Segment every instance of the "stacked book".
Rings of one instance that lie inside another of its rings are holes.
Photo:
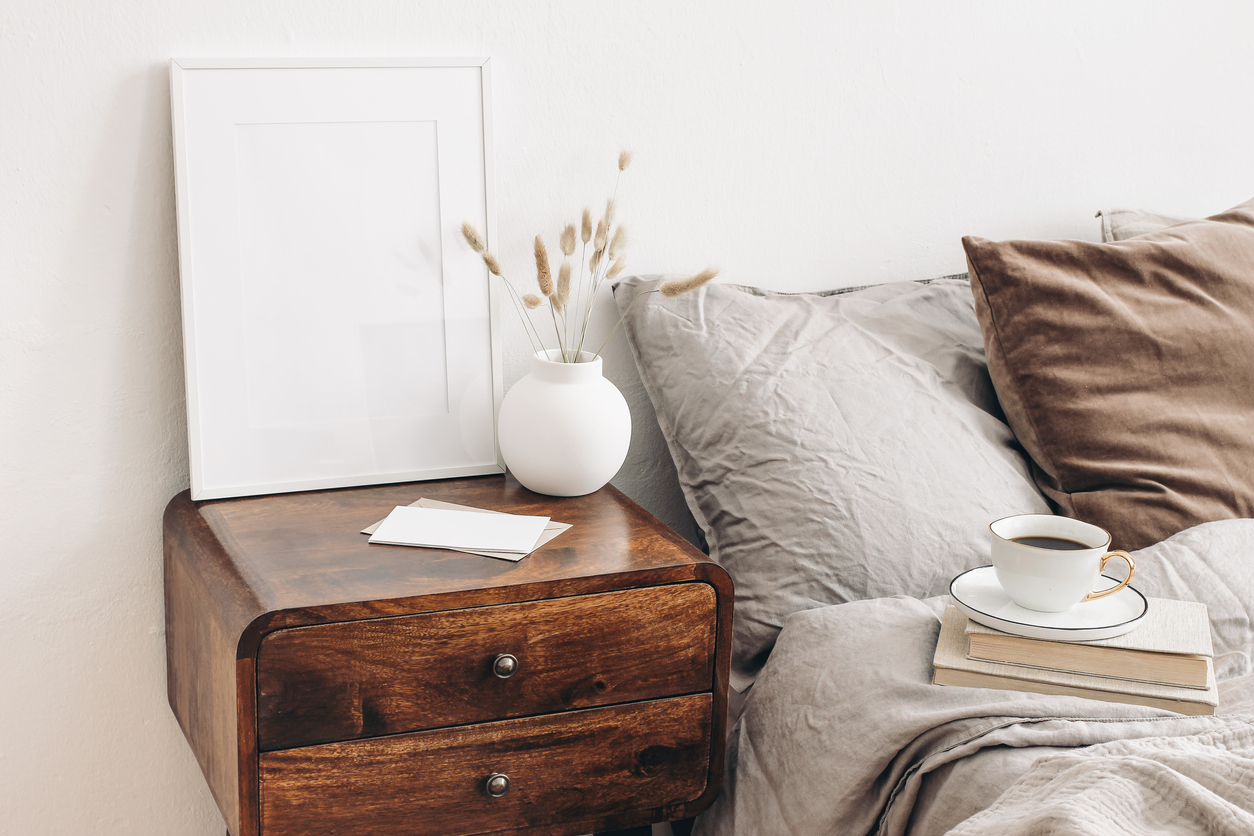
[[[1116,638],[1085,642],[1052,641],[1015,636],[974,623],[953,605],[946,608],[934,661],[934,684],[1001,689],[1082,697],[1113,702],[1146,705],[1189,715],[1214,714],[1218,703],[1212,658],[1213,654],[1208,617],[1205,604],[1149,598],[1149,608],[1140,625],[1132,631]]]

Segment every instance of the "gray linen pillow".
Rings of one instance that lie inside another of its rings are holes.
[[[685,498],[715,557],[732,574],[736,589],[732,684],[743,691],[764,663],[785,618],[793,612],[841,602],[900,594],[921,597],[942,594],[958,572],[987,562],[989,521],[1014,513],[1050,513],[999,410],[985,365],[982,339],[966,277],[876,286],[853,292],[785,294],[716,283],[686,297],[663,299],[655,293],[630,302],[659,283],[655,276],[621,280],[614,289],[631,349],[678,471]]]

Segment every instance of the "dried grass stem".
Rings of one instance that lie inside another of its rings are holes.
[[[479,254],[490,273],[502,280],[521,319],[534,351],[542,351],[545,345],[529,312],[547,305],[557,339],[558,349],[564,362],[575,362],[585,347],[591,314],[601,285],[607,280],[614,280],[624,271],[626,263],[624,252],[630,242],[626,228],[617,222],[617,193],[622,174],[631,164],[632,153],[624,148],[619,157],[613,192],[607,201],[604,215],[594,227],[590,209],[584,208],[578,224],[566,224],[557,239],[563,257],[555,281],[542,235],[534,236],[534,253],[538,292],[521,295],[505,274],[497,257],[487,250],[485,238],[470,222],[463,223],[460,232],[470,247]],[[593,356],[598,356],[641,296],[658,293],[666,297],[674,297],[699,288],[718,274],[711,268],[691,276],[668,280],[634,298]],[[572,265],[577,240],[583,241],[579,261]]]

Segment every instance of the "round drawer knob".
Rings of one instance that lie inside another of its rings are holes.
[[[512,676],[518,670],[518,661],[516,657],[510,654],[501,654],[495,657],[492,666],[493,673],[499,678],[506,679]],[[508,787],[508,780],[505,785]]]
[[[486,790],[489,795],[495,798],[503,797],[510,790],[510,781],[507,775],[500,773],[491,773],[486,780]]]

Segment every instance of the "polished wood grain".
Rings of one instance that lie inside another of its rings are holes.
[[[265,753],[260,756],[262,829],[273,836],[368,836],[388,832],[457,836],[594,818],[623,809],[654,807],[669,801],[695,799],[703,793],[710,746],[712,705],[709,694],[694,696]],[[489,797],[484,784],[491,773],[503,773],[509,777],[509,789],[503,797]]]
[[[555,498],[535,495],[506,477],[488,476],[478,478],[215,501],[201,504],[199,510],[268,611],[300,610],[280,617],[270,628],[414,612],[416,606],[432,609],[614,590],[616,574],[650,571],[677,581],[697,579],[699,566],[718,566],[611,487],[583,497]],[[359,530],[387,515],[394,508],[424,497],[513,513],[545,515],[574,526],[517,564],[453,551],[370,544]]]
[[[566,836],[689,816],[707,807],[722,784],[733,592],[726,572],[610,486],[586,497],[559,499],[532,494],[508,477],[487,477],[192,503],[186,491],[172,499],[165,514],[165,569],[169,700],[233,836],[270,836],[260,825],[257,660],[263,640],[289,628],[391,618],[677,585],[708,586],[716,600],[709,752],[703,792],[696,800],[672,801],[649,808],[629,807],[579,822],[556,822],[516,830],[534,836]],[[369,545],[359,529],[422,497],[511,512],[541,514],[575,526],[517,564],[453,552]]]
[[[257,832],[256,807],[246,801],[255,794],[256,770],[254,724],[240,721],[253,713],[253,667],[250,661],[236,658],[240,636],[263,609],[190,502],[181,501],[186,492],[169,503],[164,520],[164,576],[168,698],[229,829],[236,834]]]
[[[285,629],[268,634],[260,644],[257,665],[259,746],[266,750],[649,699],[712,690],[716,616],[716,591],[705,583],[688,583],[521,603]],[[518,659],[518,670],[507,679],[496,676],[491,667],[498,654],[511,654]]]

